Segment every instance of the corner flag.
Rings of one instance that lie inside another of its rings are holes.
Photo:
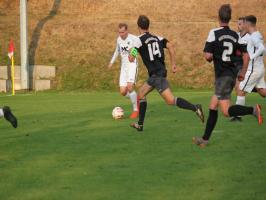
[[[12,58],[14,55],[14,48],[15,50],[14,46],[14,42],[11,40],[10,40],[8,52],[8,57],[9,55],[10,60],[12,60]]]
[[[8,52],[8,55],[11,61],[11,71],[12,87],[12,95],[15,95],[15,84],[14,79],[15,79],[14,64],[14,50],[15,50],[14,46],[14,42],[11,40],[10,40]]]

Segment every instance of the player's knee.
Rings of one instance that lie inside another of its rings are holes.
[[[138,98],[141,100],[146,99],[146,96],[140,93],[138,93]]]
[[[174,105],[174,99],[166,99],[165,101],[167,105]]]
[[[210,106],[209,104],[209,109],[212,110],[217,110],[218,106],[213,104],[211,104]]]
[[[145,93],[141,90],[140,91],[139,90],[137,94],[139,99],[146,99],[146,97]]]
[[[132,92],[134,89],[134,85],[131,85],[131,84],[127,86],[127,90],[130,92]]]
[[[229,115],[228,110],[225,110],[223,109],[221,110],[223,114],[225,117],[229,117]]]
[[[245,96],[246,93],[243,91],[239,89],[237,91],[237,96]]]

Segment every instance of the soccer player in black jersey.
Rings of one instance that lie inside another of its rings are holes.
[[[210,62],[214,61],[215,75],[215,93],[212,97],[209,107],[209,114],[204,135],[201,137],[194,137],[193,142],[199,146],[204,147],[207,145],[214,128],[215,128],[218,117],[218,112],[217,110],[219,106],[223,114],[227,117],[231,117],[249,115],[254,115],[258,120],[259,125],[263,123],[260,104],[253,107],[249,107],[240,105],[236,105],[230,106],[230,99],[231,93],[235,85],[235,81],[237,76],[237,68],[234,64],[234,59],[236,59],[238,49],[242,52],[243,63],[243,67],[239,73],[238,78],[241,82],[244,78],[248,67],[249,60],[249,56],[247,52],[247,47],[241,41],[238,34],[230,29],[228,25],[231,18],[231,8],[229,4],[225,4],[220,7],[219,12],[219,16],[220,28],[212,29],[210,32],[204,48],[205,59]]]
[[[164,48],[168,49],[173,73],[176,73],[177,69],[175,61],[175,51],[172,43],[166,39],[149,33],[149,26],[150,22],[147,16],[141,15],[138,19],[137,23],[141,34],[136,42],[135,47],[136,48],[132,50],[137,50],[141,57],[148,71],[149,77],[139,90],[138,95],[140,100],[139,107],[139,122],[131,124],[131,126],[141,132],[143,129],[144,120],[147,106],[146,95],[154,89],[157,90],[168,105],[173,105],[177,106],[181,108],[190,110],[194,112],[198,115],[202,122],[204,122],[204,117],[201,105],[197,104],[197,105],[192,104],[184,99],[179,97],[175,97],[172,93],[169,87],[169,84],[166,78],[167,74],[165,63]],[[136,58],[131,53],[129,56],[129,60],[132,61]]]
[[[14,128],[17,128],[17,120],[16,118],[11,111],[11,109],[7,106],[2,107],[4,108],[0,108],[0,118],[3,117],[8,121],[9,121]]]

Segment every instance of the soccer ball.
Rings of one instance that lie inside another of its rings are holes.
[[[115,107],[112,112],[112,115],[114,119],[122,119],[124,116],[124,110],[120,107]]]

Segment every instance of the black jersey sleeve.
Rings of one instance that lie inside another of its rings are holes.
[[[158,40],[159,39],[161,43],[163,48],[167,48],[167,43],[169,42],[168,39],[158,36]]]
[[[203,51],[206,53],[214,53],[215,36],[215,35],[213,30],[212,29],[209,33],[208,37],[206,41],[205,46]]]

